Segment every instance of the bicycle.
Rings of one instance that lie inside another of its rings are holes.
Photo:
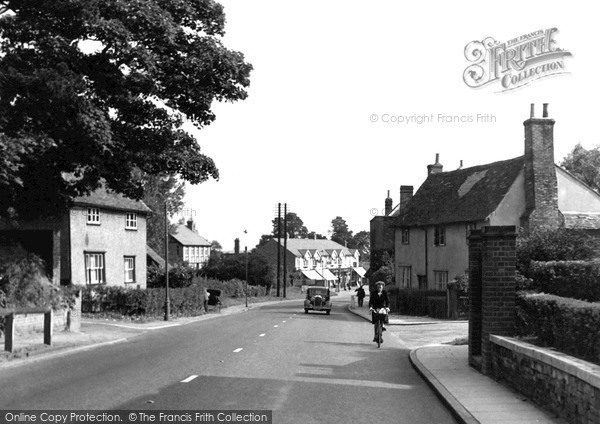
[[[378,347],[379,349],[383,340],[382,336],[383,330],[383,324],[386,318],[387,314],[387,308],[381,308],[377,310],[373,310],[373,314],[375,322],[375,338],[377,341]]]

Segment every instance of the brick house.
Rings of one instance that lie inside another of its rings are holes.
[[[537,228],[578,228],[593,231],[600,229],[600,195],[566,170],[554,163],[553,129],[555,121],[547,117],[547,105],[544,105],[543,118],[535,118],[532,104],[531,117],[525,121],[524,155],[517,158],[446,172],[436,156],[436,163],[428,166],[428,177],[419,189],[401,209],[397,216],[387,219],[395,219],[394,234],[395,284],[402,287],[444,289],[449,281],[465,273],[468,268],[468,250],[467,237],[470,230],[492,225],[513,225],[525,232]]]
[[[169,263],[176,263],[181,264],[185,263],[194,268],[200,268],[204,266],[210,257],[211,251],[211,242],[198,234],[193,220],[189,220],[185,225],[178,225],[175,231],[169,237]]]
[[[130,199],[115,193],[110,193],[101,188],[87,196],[75,198],[72,206],[67,213],[60,217],[43,219],[29,222],[20,222],[17,228],[5,222],[0,222],[0,234],[4,240],[19,243],[27,250],[37,254],[46,262],[48,276],[55,285],[64,284],[93,285],[97,284],[118,285],[146,288],[146,217],[151,211],[143,202]]]
[[[349,249],[331,240],[323,239],[307,239],[291,238],[287,240],[286,267],[288,274],[295,280],[301,280],[303,285],[309,285],[315,282],[325,282],[334,283],[341,279],[342,283],[358,281],[365,274],[365,270],[359,266],[360,260],[360,252],[356,249]],[[256,247],[256,252],[267,259],[276,270],[278,246],[276,239],[272,239]],[[281,260],[283,268],[283,255],[284,241],[281,239]]]

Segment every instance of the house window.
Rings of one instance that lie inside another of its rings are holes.
[[[467,241],[471,231],[475,229],[476,229],[476,223],[467,223],[466,226],[466,235]]]
[[[183,249],[183,261],[185,262],[189,262],[189,248],[184,246]]]
[[[105,268],[104,253],[93,253],[85,253],[85,262],[86,280],[86,284],[101,284],[105,282]]]
[[[125,256],[124,259],[124,279],[125,283],[134,283],[135,281],[135,257],[131,256]]]
[[[137,214],[135,213],[127,213],[126,216],[126,229],[137,229]]]
[[[445,290],[447,286],[448,278],[448,271],[434,271],[434,277],[435,289],[440,290]]]
[[[437,246],[444,246],[446,245],[445,236],[445,227],[441,225],[437,225],[436,227],[435,225],[434,238],[434,244]]]
[[[88,208],[87,211],[87,224],[98,225],[100,224],[99,209],[97,208]]]
[[[412,269],[411,266],[399,266],[400,287],[407,288],[411,287],[411,273]]]
[[[402,244],[408,245],[410,243],[409,234],[410,236],[409,228],[404,227],[403,229],[402,227]]]

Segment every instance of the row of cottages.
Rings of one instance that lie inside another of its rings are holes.
[[[19,243],[28,251],[35,253],[43,259],[47,268],[47,273],[54,285],[71,283],[81,285],[105,284],[114,285],[123,285],[139,288],[146,288],[147,251],[146,238],[146,218],[151,211],[145,204],[99,188],[87,196],[75,198],[72,207],[61,217],[21,223],[16,227],[5,221],[0,221],[0,240],[5,243]]]
[[[306,239],[292,238],[287,240],[286,268],[292,280],[300,280],[302,285],[323,284],[336,284],[338,281],[343,284],[358,281],[364,276],[366,271],[360,265],[360,252],[356,249],[349,249],[334,241],[325,239]],[[275,268],[277,263],[278,243],[276,239],[272,239],[256,248],[256,252],[266,258]],[[284,241],[280,240],[280,249],[281,261],[283,265]]]
[[[427,289],[444,289],[449,281],[466,273],[468,266],[468,236],[470,230],[492,225],[512,225],[525,232],[539,228],[579,228],[596,234],[600,229],[600,195],[572,174],[554,163],[554,149],[553,130],[555,121],[548,117],[547,104],[544,104],[543,117],[534,117],[534,106],[531,104],[531,117],[524,122],[524,156],[444,173],[437,154],[435,163],[428,166],[428,177],[413,197],[411,189],[400,200],[399,206],[371,222],[371,230],[375,229],[378,240],[373,250],[389,247],[392,236],[395,268],[395,284],[404,287]]]
[[[186,264],[191,267],[198,269],[203,267],[207,263],[211,253],[211,243],[206,239],[197,233],[194,221],[190,219],[185,223],[187,225],[179,224],[169,238],[169,263]]]

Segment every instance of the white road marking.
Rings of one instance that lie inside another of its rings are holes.
[[[181,381],[181,383],[188,383],[198,377],[198,375],[192,375],[187,378]]]
[[[263,333],[258,336],[260,337],[264,337],[265,335],[265,333]]]
[[[238,348],[236,349],[232,352],[237,353],[243,350],[243,348]]]
[[[285,319],[284,321],[281,322],[286,323]]]
[[[274,328],[277,328],[278,326],[279,325],[274,325]]]

